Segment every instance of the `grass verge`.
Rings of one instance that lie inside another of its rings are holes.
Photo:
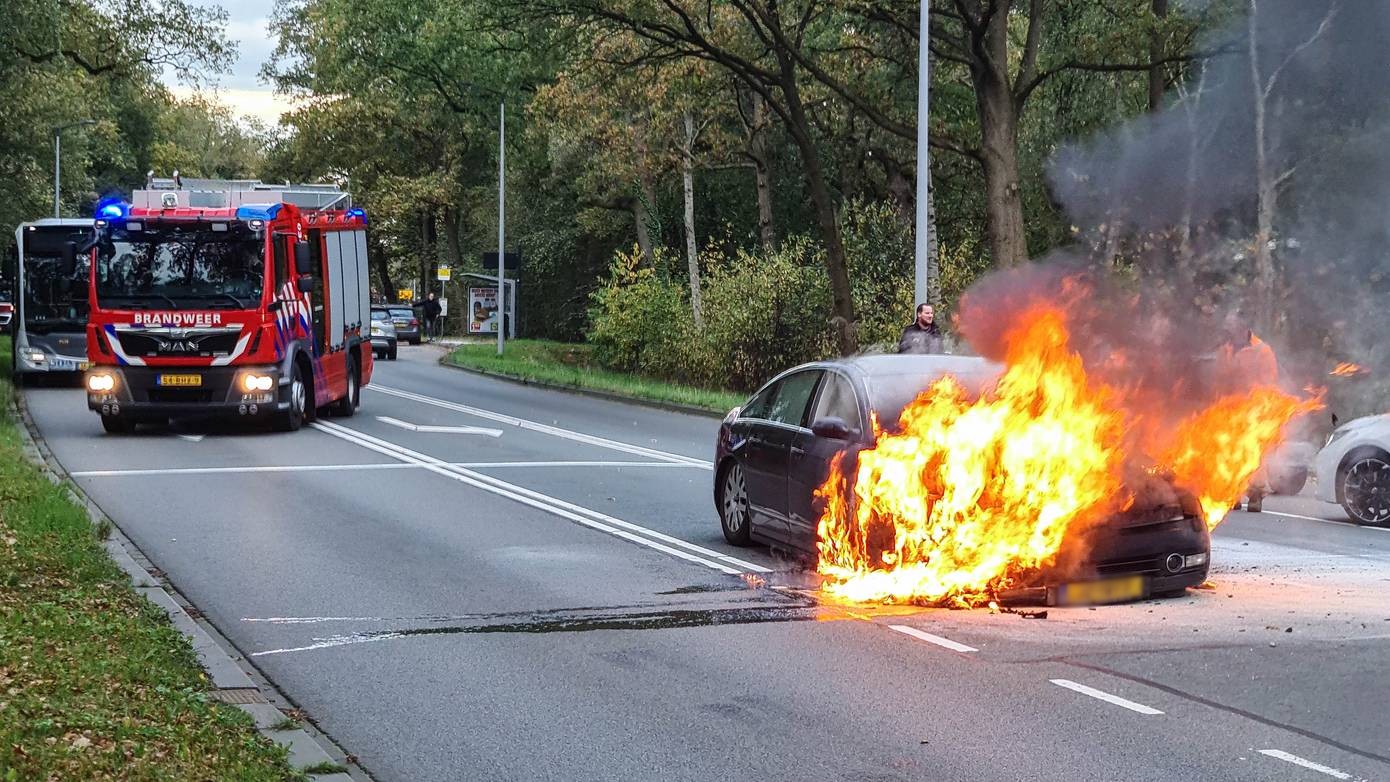
[[[642,400],[681,404],[721,413],[743,403],[746,396],[725,391],[695,388],[608,370],[596,365],[590,346],[541,340],[513,340],[506,342],[505,356],[497,357],[495,343],[469,343],[456,348],[447,359],[452,364],[524,380],[616,394]]]
[[[163,612],[134,591],[125,575],[108,557],[84,511],[25,458],[12,412],[13,390],[8,375],[0,375],[0,780],[294,780],[306,778],[289,767],[286,751],[258,734],[246,713],[208,699],[209,683],[188,641],[171,626]],[[10,366],[10,339],[0,336],[0,366]]]

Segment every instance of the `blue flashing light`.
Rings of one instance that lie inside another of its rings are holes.
[[[237,208],[235,215],[238,220],[256,220],[269,221],[274,219],[280,210],[281,204],[246,204]]]
[[[346,217],[350,219],[355,218],[360,219],[364,226],[367,222],[365,210],[361,208],[353,208],[346,211]]]
[[[95,210],[95,217],[99,219],[114,220],[125,218],[129,214],[130,206],[129,204],[119,199],[105,199],[97,203]]]

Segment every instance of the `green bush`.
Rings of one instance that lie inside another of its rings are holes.
[[[833,354],[828,288],[808,241],[792,239],[778,252],[762,256],[741,252],[732,258],[706,254],[707,271],[702,281],[703,326],[695,327],[687,289],[677,281],[663,281],[649,268],[639,267],[638,256],[621,253],[615,258],[608,277],[593,295],[589,336],[597,360],[606,367],[704,387],[750,390],[786,367]]]
[[[835,355],[834,331],[830,321],[832,309],[822,247],[805,237],[792,237],[773,253],[739,251],[731,257],[706,250],[702,283],[703,325],[695,327],[684,275],[666,279],[641,263],[637,253],[619,253],[591,299],[589,341],[595,348],[595,357],[604,367],[702,387],[748,391],[787,367]],[[912,227],[889,205],[853,201],[844,208],[842,222],[853,295],[859,320],[859,340],[862,349],[890,349],[914,315],[914,255]],[[942,286],[973,277],[973,272],[943,255]],[[679,258],[658,257],[657,268],[684,268]]]
[[[671,359],[665,354],[672,345],[682,340],[692,327],[689,310],[682,288],[659,279],[651,267],[640,266],[640,254],[619,251],[611,264],[608,276],[592,294],[588,340],[594,348],[596,358],[603,366],[617,370],[677,379],[666,374]]]
[[[825,274],[810,242],[804,239],[790,239],[775,253],[757,255],[741,252],[731,259],[714,259],[704,282],[704,329],[690,344],[696,354],[689,356],[691,363],[705,373],[699,383],[749,391],[780,371],[797,364],[834,355],[833,331],[830,324],[831,302]]]

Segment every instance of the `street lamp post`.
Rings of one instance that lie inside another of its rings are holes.
[[[500,104],[499,123],[499,150],[498,235],[497,302],[499,316],[497,326],[497,355],[503,355],[507,320],[506,313],[508,300],[506,294],[504,267],[505,249],[505,99]],[[515,312],[511,315],[515,319]]]
[[[929,215],[928,210],[930,179],[929,125],[929,30],[930,0],[921,0],[919,24],[919,71],[917,117],[917,161],[914,287],[915,301],[919,304],[932,301],[931,281],[928,273],[931,260],[929,256]]]
[[[95,120],[86,119],[53,128],[55,161],[54,170],[54,219],[61,218],[60,207],[60,192],[61,186],[60,182],[61,162],[61,132],[69,128],[90,126],[97,124]]]

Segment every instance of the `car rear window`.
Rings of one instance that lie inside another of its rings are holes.
[[[382,310],[372,310],[370,314],[372,320],[389,320],[389,313]]]
[[[414,317],[413,310],[402,308],[391,308],[390,313],[393,318],[410,318]]]

